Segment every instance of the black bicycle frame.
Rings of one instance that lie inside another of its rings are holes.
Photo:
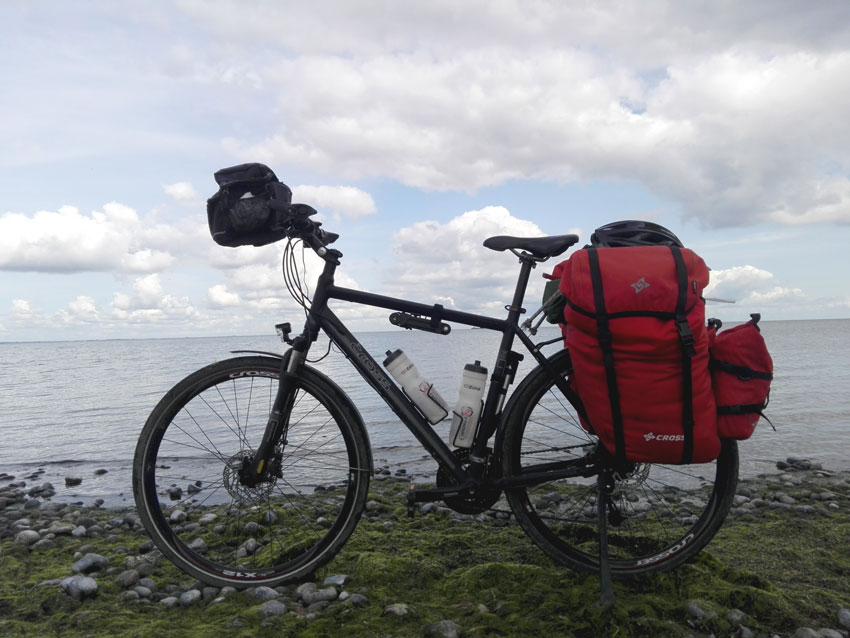
[[[502,407],[522,356],[512,350],[514,338],[518,337],[539,364],[549,371],[562,391],[569,394],[566,382],[554,374],[540,350],[519,328],[519,318],[524,311],[521,306],[531,272],[536,260],[529,255],[520,255],[521,268],[512,303],[507,309],[509,315],[504,320],[415,302],[336,286],[333,281],[340,254],[330,250],[324,255],[325,267],[319,278],[303,333],[293,340],[291,355],[283,360],[280,385],[272,416],[255,460],[256,477],[262,471],[262,458],[268,458],[270,448],[282,433],[283,421],[278,415],[285,413],[285,401],[292,396],[287,387],[306,357],[310,347],[322,329],[349,360],[362,377],[369,383],[435,460],[456,479],[459,488],[473,484],[484,472],[488,441],[497,430]],[[490,383],[479,427],[469,457],[473,474],[468,473],[450,448],[427,422],[409,399],[327,305],[333,299],[392,310],[431,319],[435,323],[446,321],[503,333],[495,368],[490,377]],[[508,483],[534,482],[535,478],[553,478],[553,474],[563,476],[575,476],[581,473],[572,463],[549,464],[543,472],[535,472],[525,480],[504,481]]]

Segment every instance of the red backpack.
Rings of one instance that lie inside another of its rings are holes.
[[[679,464],[708,462],[716,458],[721,448],[716,425],[715,401],[709,371],[709,341],[701,292],[708,282],[708,269],[702,259],[689,249],[669,245],[626,247],[589,247],[578,251],[556,269],[560,277],[560,290],[567,300],[564,315],[566,320],[565,341],[570,351],[574,371],[571,379],[584,405],[587,421],[581,425],[598,436],[609,452],[624,461]]]
[[[765,407],[767,406],[771,381],[773,377],[773,363],[758,325],[761,315],[753,314],[747,323],[719,332],[720,322],[713,319],[709,321],[710,363],[712,381],[717,407],[717,425],[719,437],[744,440],[752,435]]]

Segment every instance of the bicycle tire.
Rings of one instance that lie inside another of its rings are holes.
[[[151,539],[164,555],[185,572],[210,585],[242,588],[261,585],[272,586],[308,577],[338,552],[355,528],[365,506],[372,466],[370,446],[360,415],[342,391],[328,377],[305,365],[297,375],[295,400],[288,416],[277,477],[250,489],[237,480],[242,458],[260,443],[277,389],[282,360],[261,355],[232,358],[204,367],[183,379],[159,401],[145,424],[136,447],[133,468],[133,489],[139,516]]]
[[[608,549],[611,573],[619,577],[672,569],[690,559],[710,541],[725,520],[736,490],[738,471],[737,443],[732,440],[724,440],[719,458],[712,463],[695,465],[671,465],[639,464],[617,486],[611,497],[617,517],[608,516]],[[518,475],[524,467],[536,463],[576,459],[587,454],[597,445],[597,438],[583,429],[574,403],[558,389],[550,376],[541,366],[529,374],[518,387],[506,409],[505,424],[501,438],[503,475],[507,477]],[[519,524],[530,538],[553,559],[574,569],[585,571],[599,571],[598,515],[596,506],[597,480],[596,475],[586,478],[566,479],[506,490],[506,497]],[[567,378],[570,371],[569,354],[564,349],[547,360],[557,374]]]

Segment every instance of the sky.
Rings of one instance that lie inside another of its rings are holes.
[[[215,192],[214,171],[243,162],[264,162],[294,191],[294,200],[314,205],[343,254],[339,284],[501,317],[518,271],[515,257],[481,247],[491,235],[541,236],[576,232],[584,243],[601,224],[623,219],[646,219],[665,225],[702,256],[712,270],[708,296],[736,301],[710,304],[707,314],[734,321],[759,311],[765,320],[850,318],[850,4],[846,0],[729,2],[501,0],[347,1],[126,0],[122,1],[1,0],[0,10],[0,341],[132,338],[273,334],[275,323],[302,317],[286,293],[281,272],[283,244],[225,249],[211,242],[205,200]],[[336,306],[354,330],[388,330],[387,310]],[[534,309],[551,262],[535,269],[525,307]],[[315,256],[304,257],[307,281],[317,274]]]

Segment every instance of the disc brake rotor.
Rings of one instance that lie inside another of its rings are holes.
[[[253,488],[240,483],[239,474],[243,464],[243,459],[250,456],[251,451],[241,451],[234,455],[226,462],[223,472],[223,485],[235,502],[246,504],[258,504],[267,502],[276,485],[276,481],[273,477],[259,483]]]

